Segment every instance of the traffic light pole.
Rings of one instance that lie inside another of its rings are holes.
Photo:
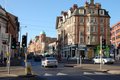
[[[100,70],[102,70],[102,36],[100,36]]]
[[[27,45],[26,45],[26,48],[24,47],[24,51],[25,51],[25,73],[27,74],[27,66],[29,66],[27,65]],[[27,36],[28,34],[26,33],[26,40],[27,40]],[[26,41],[26,42],[28,42]],[[27,43],[26,44],[27,44]]]
[[[32,75],[31,67],[31,63],[29,62],[27,62],[27,39],[28,33],[26,33],[26,36],[25,45],[23,45],[25,52],[25,71],[26,75]]]

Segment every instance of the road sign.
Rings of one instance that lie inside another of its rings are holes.
[[[78,50],[86,50],[86,45],[78,45]]]

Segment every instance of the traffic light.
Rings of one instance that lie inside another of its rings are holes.
[[[15,38],[11,38],[11,49],[16,49],[16,39]]]
[[[102,39],[102,49],[105,49],[106,47],[106,40],[104,39]]]
[[[26,47],[27,45],[27,37],[28,36],[24,35],[22,37],[22,47]]]

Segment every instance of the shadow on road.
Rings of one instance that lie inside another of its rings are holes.
[[[13,77],[15,76],[11,77],[0,77],[0,80],[46,80],[46,79],[36,75],[29,76],[21,75],[19,76],[17,76]]]

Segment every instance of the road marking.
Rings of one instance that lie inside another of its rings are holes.
[[[57,73],[57,75],[67,75],[69,74],[61,73]]]
[[[100,72],[85,72],[82,74],[87,75],[106,75],[106,73]]]
[[[53,76],[53,74],[45,73],[44,76]]]
[[[85,72],[82,74],[87,75],[93,75],[93,73],[89,72]]]
[[[106,73],[98,72],[94,72],[94,74],[103,75],[107,74]]]

